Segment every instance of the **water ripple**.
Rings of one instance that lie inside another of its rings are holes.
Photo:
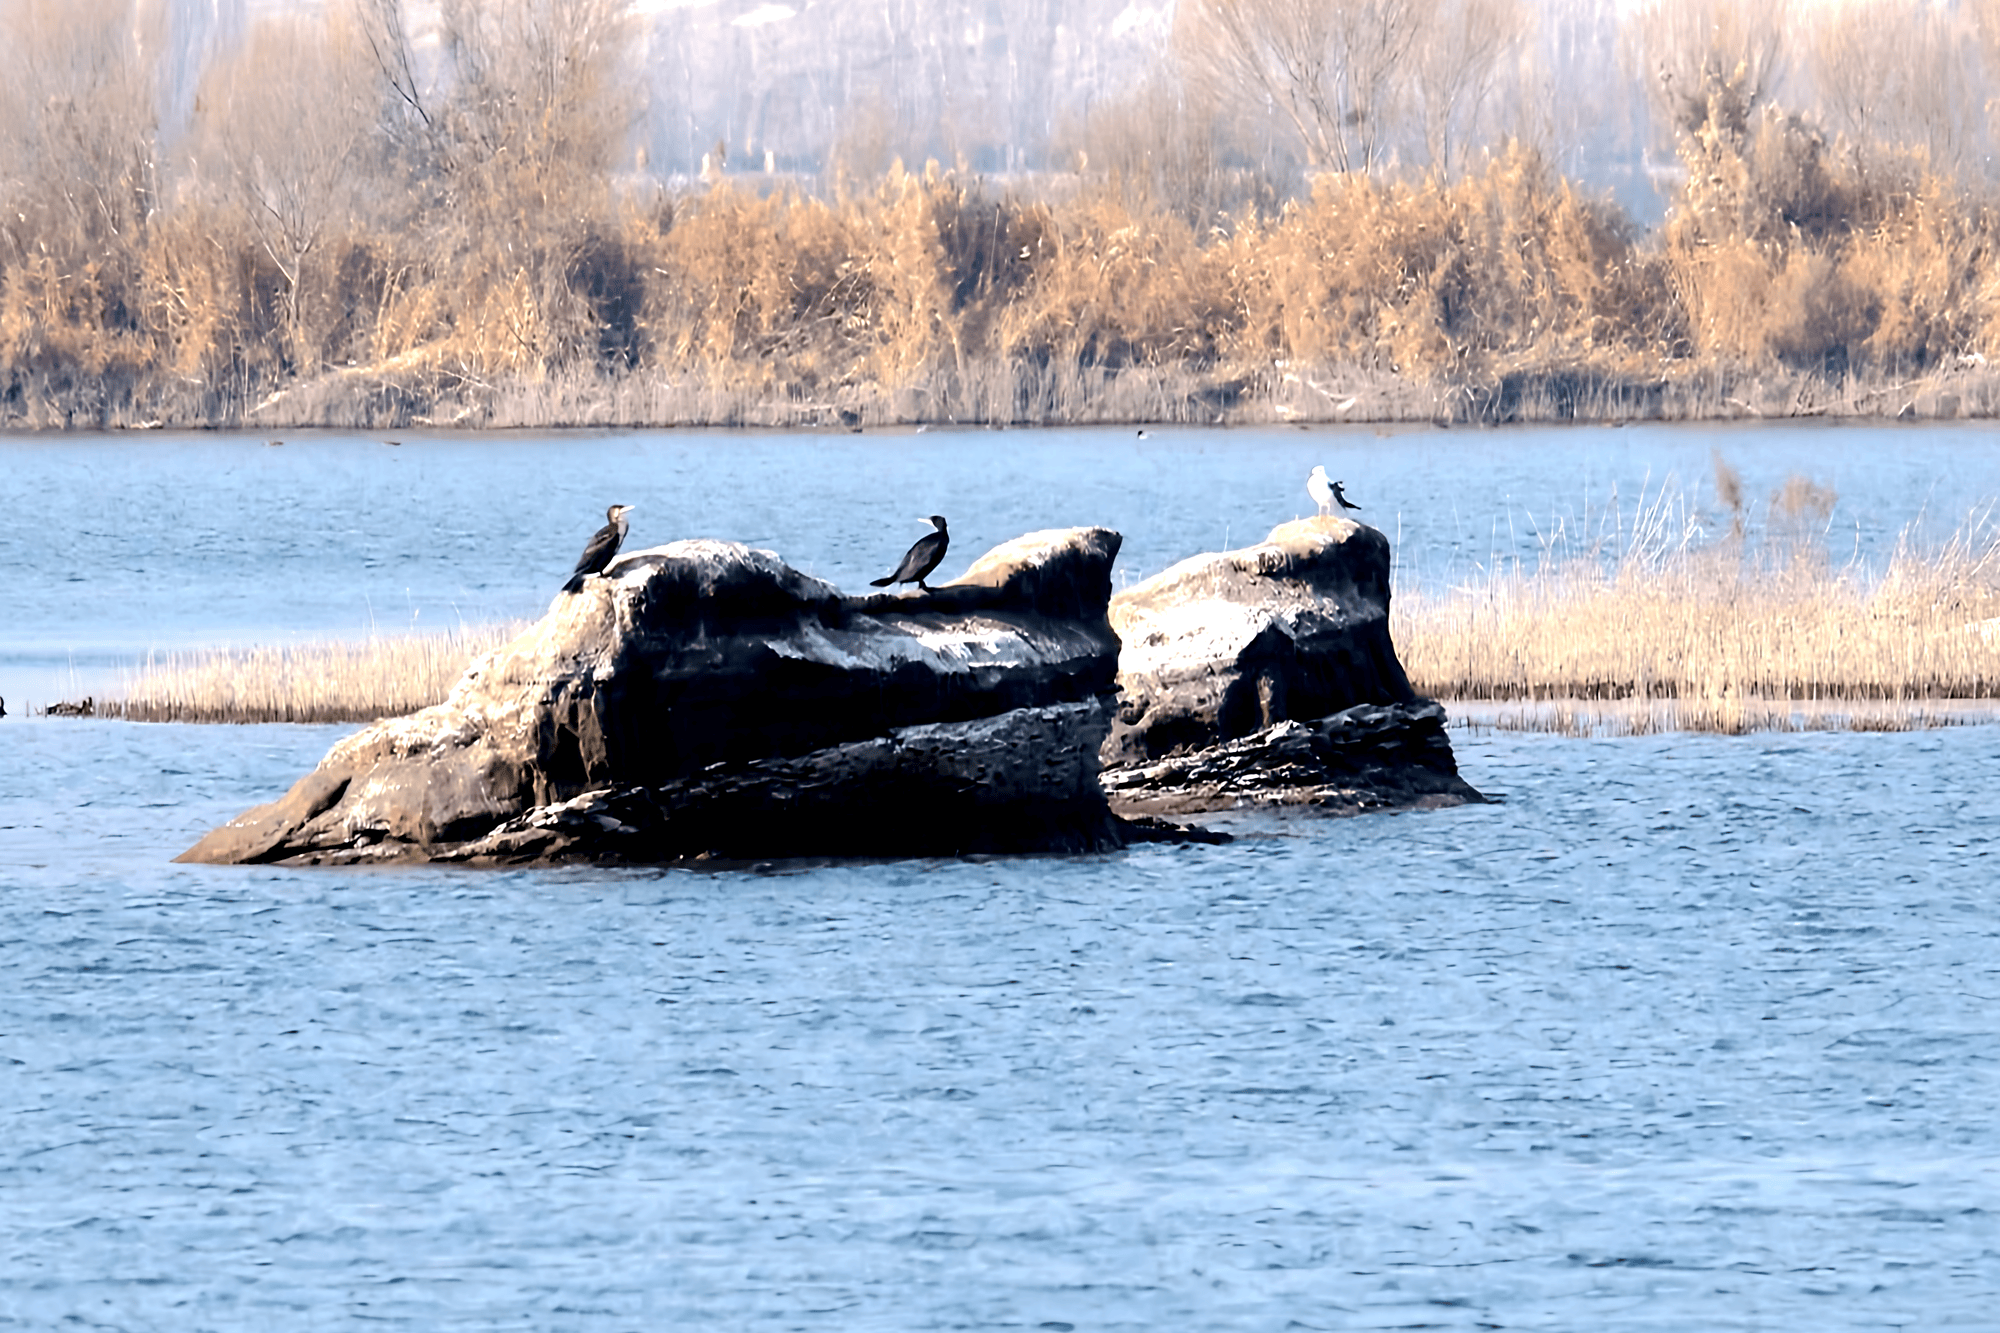
[[[1987,732],[1591,740],[1497,734],[1459,739],[1467,775],[1505,804],[1423,815],[1328,821],[1301,814],[1232,816],[1237,843],[1093,857],[782,868],[770,874],[574,870],[309,872],[171,866],[173,851],[309,767],[338,729],[154,727],[10,719],[0,734],[0,823],[10,891],[0,903],[1,1328],[215,1329],[1048,1328],[1398,1327],[1665,1330],[1981,1325],[2000,1287],[1999,960],[1992,865],[2000,766]]]

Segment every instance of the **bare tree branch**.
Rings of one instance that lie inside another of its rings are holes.
[[[1437,8],[1437,0],[1182,0],[1174,40],[1191,73],[1218,94],[1258,100],[1285,117],[1298,135],[1311,166],[1365,172],[1377,166],[1395,126],[1398,100],[1408,79],[1411,49],[1423,23]]]

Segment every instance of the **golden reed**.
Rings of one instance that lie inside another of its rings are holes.
[[[311,642],[287,646],[153,655],[127,680],[120,696],[99,703],[99,715],[137,721],[220,723],[331,723],[360,722],[404,714],[441,701],[476,657],[501,645],[523,629],[520,623],[462,628],[439,635],[375,636],[364,640]]]
[[[296,303],[253,228],[227,210],[187,200],[111,248],[53,232],[32,256],[0,269],[0,369],[15,389],[0,411],[6,426],[403,426],[1042,424],[1076,422],[1647,419],[1823,415],[1968,417],[2000,412],[2000,293],[1975,258],[2000,244],[2000,215],[1929,175],[1821,177],[1843,226],[1820,235],[1774,224],[1790,206],[1753,172],[1727,206],[1682,207],[1659,236],[1646,236],[1531,153],[1511,148],[1453,182],[1324,176],[1301,198],[1202,228],[1105,180],[1004,195],[952,172],[891,170],[873,186],[828,199],[750,182],[643,200],[603,196],[578,217],[497,223],[440,249],[430,223],[387,231],[334,223],[302,266]]]
[[[2000,530],[1978,515],[1941,544],[1925,547],[1906,529],[1883,571],[1831,563],[1817,522],[1832,511],[1832,494],[1796,477],[1772,499],[1770,530],[1754,550],[1743,538],[1740,489],[1726,535],[1706,541],[1685,497],[1666,491],[1635,509],[1616,550],[1549,547],[1532,570],[1517,564],[1483,570],[1444,592],[1404,592],[1393,605],[1392,634],[1412,683],[1422,693],[1461,704],[1460,713],[1491,725],[1569,733],[1636,734],[1665,730],[1886,729],[1943,725],[1984,714],[1974,703],[2000,698]],[[1718,459],[1719,489],[1728,502],[1734,477]]]

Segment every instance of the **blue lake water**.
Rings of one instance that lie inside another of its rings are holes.
[[[1994,731],[1594,740],[1458,731],[1465,776],[1504,804],[1400,817],[1229,816],[1229,846],[1137,849],[1111,856],[778,867],[775,871],[308,871],[171,865],[201,831],[284,789],[347,728],[148,726],[26,717],[10,702],[0,756],[0,1328],[141,1330],[1168,1329],[1460,1328],[1754,1330],[1992,1327],[2000,1296],[2000,748]],[[36,674],[156,646],[361,633],[399,595],[398,622],[537,614],[609,499],[636,501],[634,543],[704,532],[756,541],[849,588],[884,570],[933,509],[952,515],[965,559],[1020,529],[1086,520],[1121,527],[1135,577],[1198,549],[1251,538],[1307,506],[1299,480],[1315,460],[1402,521],[1405,571],[1491,557],[1500,508],[1583,507],[1583,486],[1706,474],[1715,438],[1757,497],[1799,470],[1841,490],[1836,520],[1876,554],[1926,505],[1948,525],[2000,485],[1981,431],[1247,433],[595,438],[576,442],[158,440],[0,444],[13,604],[0,627],[0,693],[33,698]]]
[[[401,438],[401,448],[350,435],[290,435],[280,449],[242,435],[0,436],[0,568],[9,575],[0,626],[0,696],[43,704],[102,690],[148,651],[344,637],[539,616],[612,501],[633,504],[631,548],[694,535],[747,541],[852,591],[889,570],[934,512],[950,518],[954,545],[941,574],[950,578],[980,553],[1026,530],[1101,523],[1125,534],[1117,577],[1134,582],[1196,552],[1252,543],[1277,523],[1312,512],[1303,478],[1322,462],[1395,544],[1402,583],[1447,580],[1501,557],[1535,558],[1545,540],[1614,536],[1640,502],[1667,488],[1687,497],[1689,516],[1720,532],[1710,457],[1718,452],[1741,474],[1754,528],[1771,493],[1796,473],[1838,492],[1826,540],[1836,559],[1880,560],[1912,521],[1942,534],[2000,496],[2000,451],[1989,424],[1488,429],[1149,430],[953,431],[834,435],[697,432]]]
[[[1990,1327],[2000,1290],[1999,756],[1985,727],[1912,734],[1572,740],[1501,733],[1458,737],[1464,771],[1507,803],[1413,817],[1233,819],[1239,842],[1096,857],[805,867],[778,873],[318,871],[171,866],[171,853],[312,764],[339,729],[177,727],[42,720],[0,727],[0,831],[10,884],[0,903],[0,1328],[409,1330],[1506,1328],[1624,1330]]]

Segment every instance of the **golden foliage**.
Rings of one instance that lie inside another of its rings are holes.
[[[2000,356],[1995,214],[1915,164],[1862,171],[1793,120],[1771,113],[1734,131],[1714,120],[1683,142],[1691,179],[1659,240],[1643,240],[1613,207],[1572,187],[1531,152],[1514,148],[1457,180],[1322,173],[1309,197],[1200,224],[1147,190],[1100,178],[1040,197],[997,195],[949,171],[892,169],[871,188],[824,199],[786,188],[761,193],[725,176],[695,194],[621,200],[563,185],[561,211],[491,200],[472,216],[343,212],[308,246],[276,247],[228,199],[191,195],[111,245],[95,232],[28,223],[0,229],[0,397],[16,420],[227,424],[287,420],[489,419],[524,388],[561,381],[563,404],[590,403],[575,387],[594,377],[599,408],[639,420],[741,420],[758,402],[858,419],[1059,419],[1068,413],[1143,410],[1210,419],[1219,404],[1280,403],[1300,376],[1388,377],[1427,390],[1415,411],[1524,412],[1541,384],[1549,412],[1614,411],[1659,388],[1778,373],[1822,377],[1830,389],[1792,393],[1792,410],[1821,410],[1858,375],[1891,380]],[[657,407],[676,385],[710,406]],[[1123,375],[1148,386],[1135,398],[1114,389]],[[617,387],[636,377],[653,396]],[[538,167],[532,189],[555,190]]]

